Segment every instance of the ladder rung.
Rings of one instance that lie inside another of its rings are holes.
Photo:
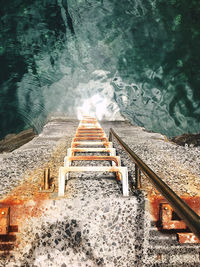
[[[59,186],[58,195],[60,196],[64,196],[65,188],[65,177],[68,181],[69,172],[116,172],[116,176],[122,183],[123,196],[128,196],[128,171],[126,167],[121,167],[120,157],[116,157],[116,152],[114,148],[112,148],[112,142],[109,142],[103,130],[100,125],[95,118],[91,117],[84,117],[82,121],[81,121],[71,144],[71,148],[68,151],[64,161],[64,167],[60,167],[59,172],[59,177],[58,182]],[[114,166],[110,167],[104,166],[71,166],[71,161],[91,161],[94,160],[102,160],[111,161]],[[110,153],[110,156],[87,156],[89,155],[81,156],[74,156],[74,152],[106,152]],[[92,146],[92,147],[85,148],[87,147],[77,148],[77,146]],[[104,146],[104,148],[94,147],[93,146],[98,146],[100,145]],[[91,141],[96,140],[98,141]]]

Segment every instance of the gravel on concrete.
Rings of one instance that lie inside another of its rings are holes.
[[[113,175],[90,173],[81,174],[71,175],[71,179],[66,184],[65,198],[57,198],[57,191],[51,194],[37,207],[40,212],[40,216],[29,215],[19,222],[19,231],[16,235],[17,239],[14,250],[2,256],[0,260],[0,266],[14,267],[19,266],[31,266],[35,267],[58,266],[62,267],[93,266],[123,267],[142,266],[200,266],[199,251],[200,245],[178,244],[175,234],[170,234],[159,232],[156,227],[150,212],[148,197],[148,191],[152,191],[152,186],[146,179],[142,182],[147,191],[130,190],[130,197],[122,197],[121,183],[117,182]],[[199,148],[178,147],[178,146],[166,141],[165,137],[159,134],[146,132],[142,128],[134,126],[125,121],[118,122],[101,122],[103,129],[108,133],[111,126],[144,161],[179,193],[193,195],[197,195],[199,180]],[[18,185],[23,184],[29,171],[47,166],[50,161],[53,169],[54,181],[57,187],[57,180],[58,168],[63,165],[63,159],[78,126],[78,121],[63,119],[56,119],[46,124],[42,133],[30,142],[14,152],[2,155],[0,166],[2,171],[0,173],[1,177],[2,198],[6,194],[12,195],[12,190]],[[128,167],[131,189],[134,185],[134,166],[122,150],[115,144],[123,164]],[[24,206],[34,209],[38,203],[36,199],[29,199]],[[186,182],[187,174],[194,178],[194,184],[188,186]],[[11,180],[8,185],[5,175],[6,170]],[[15,155],[15,161],[12,167],[12,156]],[[12,175],[17,168],[17,174]],[[195,157],[195,161],[191,157]],[[7,167],[3,167],[5,163]]]

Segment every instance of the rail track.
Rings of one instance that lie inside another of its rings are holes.
[[[145,189],[142,182],[144,175],[149,179],[149,174],[142,162],[128,149],[133,160],[132,164],[130,160],[126,161],[124,156],[127,152],[121,153],[120,147],[121,140],[114,130],[110,130],[110,139],[106,136],[105,132],[101,126],[95,118],[86,117],[80,122],[65,156],[63,166],[59,168],[59,175],[54,180],[55,187],[49,185],[49,179],[51,175],[48,169],[45,169],[44,184],[40,194],[48,194],[50,203],[54,199],[48,210],[57,210],[57,216],[62,223],[56,221],[50,225],[50,228],[42,226],[41,233],[31,225],[30,229],[34,234],[38,231],[38,242],[34,241],[33,254],[29,253],[28,257],[30,265],[35,256],[34,248],[43,251],[42,243],[46,243],[46,251],[52,250],[52,246],[59,247],[62,242],[66,252],[72,249],[74,256],[85,254],[87,259],[93,261],[94,265],[111,266],[115,261],[115,266],[125,266],[125,263],[137,266],[177,266],[183,264],[182,266],[199,266],[199,240],[183,220],[178,216],[173,207],[173,203],[169,203],[162,195],[156,196],[154,203],[156,221],[147,219],[147,200],[144,193]],[[20,225],[18,230],[11,222],[9,226],[9,215],[12,223],[15,208],[11,207],[11,213],[9,214],[9,203],[6,208],[2,206],[1,226],[3,231],[0,237],[0,251],[14,252],[18,237],[22,238]],[[184,197],[179,197],[196,213],[195,217],[198,219],[199,209],[199,197]],[[65,255],[67,267],[74,257]],[[60,235],[57,239],[55,229],[59,229]],[[65,224],[71,224],[69,230],[65,230]],[[68,126],[62,122],[63,128]],[[94,255],[102,255],[97,259]],[[110,127],[106,126],[107,134]],[[197,221],[197,232],[198,237],[198,220]],[[133,164],[135,169],[129,167]],[[24,212],[22,207],[19,212]],[[33,209],[30,205],[27,209]],[[43,220],[46,216],[44,211]],[[178,242],[176,236],[178,234]]]
[[[95,117],[84,116],[77,129],[75,136],[64,160],[64,167],[59,168],[59,175],[58,182],[59,186],[58,193],[59,196],[64,196],[66,181],[68,181],[70,172],[116,172],[116,177],[122,184],[122,188],[123,196],[129,196],[129,191],[128,172],[127,167],[121,167],[121,158],[116,156],[116,152],[113,148],[112,139],[114,137],[122,147],[129,155],[135,164],[135,189],[137,190],[141,188],[141,172],[143,172],[161,194],[167,201],[169,203],[159,203],[159,216],[158,220],[160,223],[160,228],[163,230],[176,230],[178,233],[178,238],[180,243],[200,243],[200,216],[196,213],[200,213],[200,207],[196,206],[195,199],[193,202],[189,201],[190,206],[187,204],[188,200],[184,200],[181,198],[146,165],[114,131],[114,130],[110,128],[109,139],[106,137],[105,133]],[[108,161],[112,162],[112,167],[92,166],[71,166],[72,161]],[[74,156],[78,152],[86,152],[84,153],[93,152],[103,152],[109,153],[109,156]],[[97,145],[101,145],[105,148],[98,148]],[[85,145],[90,147],[81,147]]]

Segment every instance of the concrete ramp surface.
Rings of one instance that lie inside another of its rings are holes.
[[[64,165],[64,160],[80,121],[63,118],[55,118],[46,124],[41,134],[28,143],[10,153],[0,154],[0,181],[1,195],[0,208],[10,208],[9,234],[0,236],[0,266],[39,266],[43,267],[50,266],[54,267],[83,266],[114,266],[200,266],[199,250],[200,244],[180,244],[174,231],[160,231],[158,225],[158,207],[161,196],[144,176],[142,176],[142,190],[135,190],[134,165],[126,154],[117,143],[113,142],[117,154],[121,159],[121,167],[128,167],[129,191],[129,196],[123,196],[122,184],[120,180],[115,179],[115,173],[88,172],[70,173],[70,178],[65,185],[64,196],[58,197],[58,182],[59,168]],[[99,122],[107,137],[111,126],[119,135],[179,196],[199,198],[199,175],[200,149],[192,147],[181,147],[171,143],[161,134],[147,132],[140,127],[136,127],[125,121],[106,122]],[[56,189],[51,192],[40,190],[44,172],[46,168],[50,168],[50,187],[53,183]],[[70,166],[80,166],[80,161],[73,161]],[[97,165],[110,166],[108,162],[100,161]],[[84,166],[90,166],[91,162],[84,161]],[[79,156],[83,156],[83,151],[79,151]],[[93,161],[92,166],[96,166],[97,162]]]

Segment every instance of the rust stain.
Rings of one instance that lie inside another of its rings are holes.
[[[19,225],[24,222],[24,219],[31,216],[32,217],[37,217],[42,215],[42,210],[43,202],[49,198],[48,194],[46,193],[39,193],[38,190],[39,186],[39,182],[35,184],[31,184],[31,182],[27,182],[23,184],[14,189],[6,198],[0,201],[0,206],[5,207],[10,207],[10,225]]]
[[[150,207],[151,213],[153,217],[154,220],[157,221],[159,220],[159,215],[160,207],[161,203],[167,203],[167,199],[166,201],[165,198],[160,195],[149,195],[148,198],[150,203]],[[183,199],[196,213],[200,215],[200,196],[196,196],[192,197],[184,196],[182,197],[181,195],[181,199]]]
[[[178,236],[179,243],[184,244],[184,243],[195,244],[193,243],[197,244],[200,244],[200,240],[192,233],[179,233],[177,234]]]
[[[159,195],[154,195],[156,196],[149,195],[151,196],[148,196],[150,204],[150,209],[151,215],[152,215],[154,220],[157,222],[159,219],[159,211],[160,203],[166,203],[166,201],[163,197]]]
[[[51,178],[56,186],[57,184],[58,170],[61,165],[63,165],[63,160],[66,153],[66,141],[63,139],[52,154],[50,160],[41,164],[42,165],[30,172],[26,175],[23,183],[12,190],[5,198],[0,200],[0,208],[10,208],[10,230],[8,235],[4,237],[5,240],[9,239],[14,235],[12,234],[18,231],[17,238],[12,246],[11,245],[9,250],[7,245],[0,247],[0,251],[4,251],[7,252],[14,249],[14,247],[19,247],[19,243],[23,243],[23,236],[20,235],[20,229],[24,224],[26,219],[33,217],[40,217],[46,209],[45,207],[45,203],[48,199],[52,199],[52,195],[48,193],[42,193],[38,191],[41,185],[41,178],[44,174],[44,168],[51,168]]]
[[[170,205],[166,203],[167,204],[161,204],[161,221],[162,229],[170,230],[179,229],[186,229],[187,227],[185,223],[177,217],[176,219],[174,218],[173,217],[173,209]]]
[[[158,230],[176,230],[179,243],[200,243],[200,240],[190,231],[182,220],[181,221],[177,220],[177,219],[176,215],[172,220],[172,214],[173,210],[169,204],[161,204],[163,203],[167,203],[167,201],[160,195],[149,195],[148,198],[149,198],[150,206],[150,211],[155,222]],[[200,214],[200,196],[188,197],[189,196],[184,196],[180,198],[185,201],[199,216]],[[178,232],[180,231],[184,231],[185,228],[190,233],[182,232]],[[163,217],[163,210],[166,206],[167,208],[167,212],[165,209]],[[168,211],[169,209],[170,211],[169,213]]]
[[[9,196],[4,199],[0,201],[0,207],[9,208],[10,210],[10,215],[9,230],[8,234],[4,236],[4,243],[0,247],[0,251],[7,255],[15,249],[13,248],[19,248],[20,245],[23,244],[23,235],[20,234],[20,230],[23,225],[27,219],[31,217],[37,217],[41,216],[43,212],[44,200],[48,199],[48,194],[41,194],[37,192],[39,183],[35,184],[31,184],[31,182],[26,182],[13,190]],[[11,240],[11,238],[12,237],[15,239]]]

